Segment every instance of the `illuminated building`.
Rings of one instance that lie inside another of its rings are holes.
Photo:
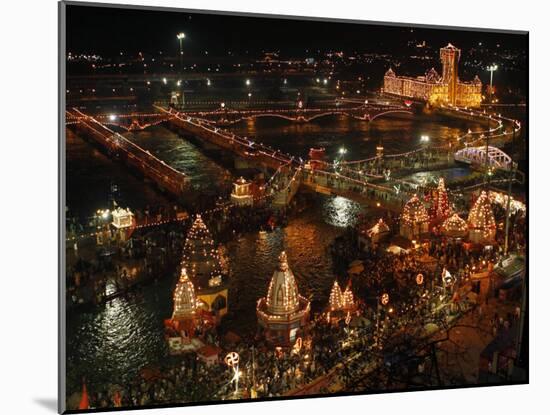
[[[112,211],[112,220],[111,224],[115,229],[115,233],[121,241],[126,241],[132,233],[134,224],[134,214],[128,209],[123,209],[119,207]]]
[[[317,169],[322,169],[326,164],[326,157],[325,148],[321,147],[319,148],[310,148],[309,153],[309,166],[310,164],[312,170]]]
[[[231,202],[236,205],[240,206],[251,205],[253,204],[253,195],[251,191],[251,182],[248,181],[241,177],[233,184],[233,190],[231,194]]]
[[[383,91],[384,93],[417,99],[428,102],[433,105],[449,104],[453,105],[471,107],[479,107],[481,103],[482,92],[482,85],[480,80],[476,75],[472,82],[464,82],[459,79],[458,74],[458,64],[461,54],[461,50],[449,43],[447,46],[440,49],[440,58],[442,65],[442,75],[440,76],[436,70],[432,68],[426,72],[424,76],[411,77],[403,76],[397,76],[391,68],[385,73]]]
[[[433,196],[433,204],[431,208],[431,215],[434,220],[438,221],[442,221],[448,218],[452,214],[451,209],[449,203],[448,195],[445,186],[444,178],[440,177],[439,179],[438,186]]]
[[[336,311],[349,312],[355,311],[357,307],[354,296],[349,283],[344,291],[342,291],[337,281],[335,281],[331,290],[329,298],[329,311],[334,312]]]
[[[466,221],[458,216],[459,215],[455,213],[445,220],[442,225],[442,232],[445,236],[453,238],[460,238],[465,237],[468,232],[468,227]]]
[[[197,302],[193,283],[189,279],[186,270],[182,267],[180,278],[176,286],[174,293],[174,307],[172,319],[177,320],[190,320],[194,319],[197,309]]]
[[[226,275],[223,273],[221,265],[221,258],[212,238],[210,232],[204,223],[200,215],[197,215],[195,221],[189,231],[186,238],[183,250],[182,268],[186,268],[190,279],[194,284],[196,291],[198,300],[202,303],[204,308],[215,316],[220,317],[226,314],[228,309],[228,290],[226,282]]]
[[[427,210],[417,196],[415,194],[405,205],[401,216],[400,225],[400,235],[411,240],[418,239],[420,235],[428,232],[429,224],[429,218]]]
[[[494,243],[496,231],[496,225],[493,212],[489,198],[486,192],[482,191],[469,213],[468,219],[469,237],[470,241],[476,243],[487,245]]]
[[[203,323],[200,312],[194,286],[188,276],[185,268],[182,268],[179,280],[174,291],[173,298],[174,305],[172,318],[164,321],[165,333],[165,337],[171,354],[179,354],[183,352],[195,350],[203,344],[195,336],[195,329]]]
[[[257,316],[259,325],[263,328],[266,339],[271,343],[278,346],[287,346],[293,343],[308,322],[310,310],[310,302],[299,294],[298,289],[293,273],[288,265],[286,253],[283,251],[279,257],[279,264],[273,275],[269,285],[267,296],[259,299],[257,303]]]

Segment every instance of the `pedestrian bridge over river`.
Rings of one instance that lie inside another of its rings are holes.
[[[401,114],[412,115],[411,109],[405,105],[384,105],[378,104],[376,105],[365,103],[358,105],[357,104],[341,103],[337,100],[336,105],[314,108],[303,108],[299,105],[295,108],[240,109],[232,109],[226,108],[223,104],[219,109],[206,111],[182,112],[189,116],[206,120],[218,126],[224,126],[238,123],[244,120],[250,120],[258,118],[278,118],[299,123],[307,123],[323,117],[334,116],[345,116],[363,121],[373,121],[377,118],[393,114]]]
[[[391,179],[383,174],[369,174],[362,169],[388,159],[393,163],[392,177],[399,177],[399,169],[404,170],[405,161],[422,152],[426,153],[426,148],[397,155],[379,155],[366,160],[344,163],[338,170],[330,163],[322,163],[314,167],[300,159],[233,133],[218,126],[219,117],[227,117],[230,112],[224,111],[181,112],[171,108],[155,106],[156,112],[147,114],[105,115],[90,116],[75,108],[66,111],[67,125],[71,125],[80,130],[111,153],[115,153],[161,188],[179,197],[185,185],[185,174],[174,169],[111,129],[107,125],[115,125],[129,131],[143,129],[159,123],[167,123],[181,133],[192,137],[207,146],[214,147],[233,155],[243,166],[256,168],[279,175],[278,185],[266,190],[273,194],[274,204],[287,205],[300,188],[325,194],[339,195],[362,203],[399,211],[407,200],[418,190],[418,186],[398,179]],[[331,109],[301,109],[264,111],[260,110],[241,110],[232,112],[235,122],[245,117],[273,116],[278,115],[296,120],[301,119],[312,120],[319,117],[335,114],[345,114],[371,120],[390,113],[403,112],[410,114],[410,109],[391,105],[365,105],[342,108],[336,112]],[[512,160],[497,148],[491,147],[490,158],[501,167]],[[468,147],[457,152],[455,158],[470,157],[475,161],[480,157],[480,151]],[[450,145],[439,151],[446,155],[447,163],[453,162]],[[433,147],[431,151],[439,150]],[[401,158],[404,162],[398,163]]]

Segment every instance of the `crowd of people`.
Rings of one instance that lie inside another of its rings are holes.
[[[340,275],[345,274],[350,261],[361,260],[362,269],[350,276],[354,293],[361,305],[359,314],[367,323],[356,328],[342,321],[336,324],[322,317],[313,320],[304,332],[305,346],[297,351],[292,348],[276,350],[254,337],[229,347],[217,331],[208,333],[209,342],[221,347],[224,353],[236,350],[241,357],[243,372],[240,395],[235,395],[231,372],[221,359],[215,364],[206,363],[193,354],[167,361],[166,367],[141,372],[134,380],[122,386],[90,385],[90,407],[132,406],[216,400],[250,396],[267,397],[284,395],[311,383],[315,379],[332,376],[331,382],[348,384],[362,375],[370,360],[363,357],[398,332],[418,336],[428,323],[436,324],[469,309],[459,304],[465,299],[453,297],[460,287],[470,284],[473,273],[491,270],[502,258],[502,232],[497,232],[497,242],[494,249],[474,249],[466,243],[433,236],[412,249],[397,254],[388,252],[377,244],[359,245],[357,229],[350,228],[332,245],[331,252],[336,270]],[[184,240],[194,217],[180,219],[173,211],[174,220],[157,227],[143,227],[135,231],[127,241],[112,240],[99,247],[94,244],[75,249],[67,270],[68,304],[99,303],[109,294],[108,285],[112,285],[111,293],[123,292],[157,278],[172,278],[180,258]],[[284,211],[276,212],[266,204],[253,207],[236,207],[213,209],[207,216],[208,226],[218,242],[232,241],[238,235],[284,224],[287,219]],[[510,245],[520,252],[525,248],[524,217],[518,213],[512,217]],[[518,317],[514,314],[503,317],[496,314],[492,326],[495,336]],[[396,214],[386,213],[385,220],[392,233],[397,230],[399,219]],[[385,363],[384,349],[369,354]],[[389,304],[380,307],[382,293],[389,296]],[[495,206],[497,223],[506,212]],[[450,283],[441,278],[446,270],[454,277]],[[315,393],[326,392],[324,383]],[[459,303],[458,307],[450,307],[451,302]]]

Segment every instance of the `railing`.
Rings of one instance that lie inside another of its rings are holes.
[[[186,178],[185,174],[175,169],[128,139],[112,130],[94,118],[83,113],[74,107],[71,111],[67,112],[67,119],[73,119],[78,118],[76,125],[84,128],[91,134],[95,141],[109,150],[115,150],[124,153],[128,162],[139,169],[147,176],[153,179],[163,188],[179,196],[183,188]]]

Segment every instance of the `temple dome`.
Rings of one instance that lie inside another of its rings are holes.
[[[293,274],[288,265],[286,253],[283,251],[279,257],[279,263],[277,268],[274,272],[269,286],[266,300],[267,306],[267,310],[270,314],[277,315],[283,315],[292,313],[298,310],[300,306],[298,288]]]
[[[195,314],[197,306],[197,303],[194,286],[188,276],[185,268],[182,268],[180,278],[176,286],[174,293],[174,309],[172,319],[187,319],[192,318]]]
[[[446,219],[442,225],[442,230],[444,235],[452,237],[461,237],[466,235],[467,231],[467,224],[465,220],[459,217],[457,213],[455,213],[447,219]]]
[[[427,222],[429,221],[428,213],[426,209],[418,197],[415,194],[405,205],[403,211],[401,220],[408,224],[415,224]]]
[[[415,239],[428,232],[429,218],[428,213],[423,204],[415,194],[405,205],[401,216],[400,225],[400,235],[411,240]]]

